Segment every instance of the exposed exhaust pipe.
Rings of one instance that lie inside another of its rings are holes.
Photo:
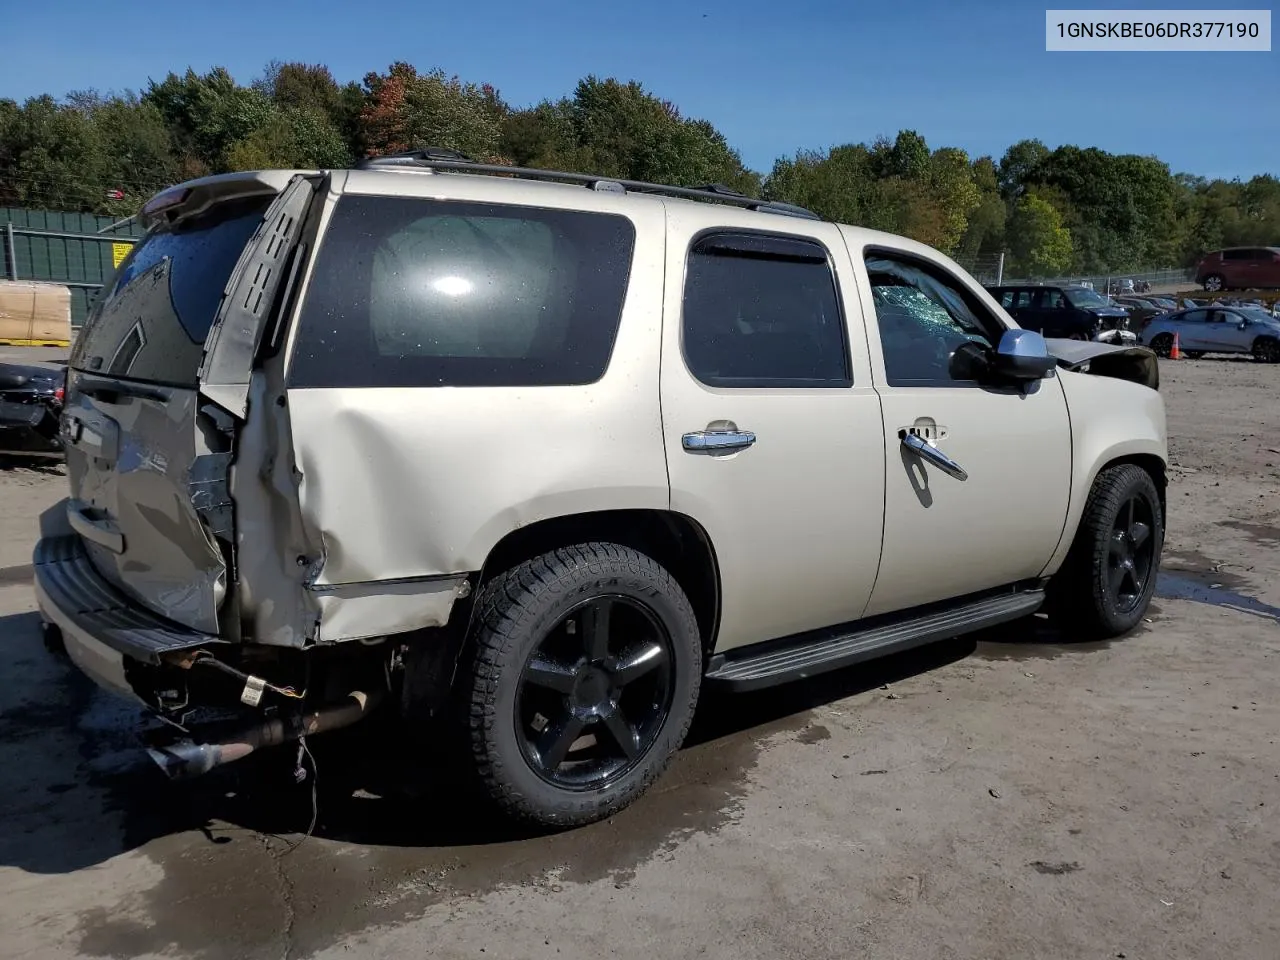
[[[288,717],[270,719],[217,743],[199,743],[187,740],[164,746],[148,748],[147,753],[168,777],[175,780],[194,778],[222,765],[241,759],[261,748],[276,746],[309,736],[349,726],[366,717],[381,700],[381,692],[371,695],[361,691],[352,691],[344,702]]]

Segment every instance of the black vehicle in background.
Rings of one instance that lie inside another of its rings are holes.
[[[1083,340],[1136,341],[1136,334],[1129,329],[1129,311],[1089,288],[1075,285],[1055,286],[1026,285],[988,287],[991,294],[1022,328],[1039,332],[1045,337]]]
[[[62,449],[59,432],[64,393],[65,372],[63,368],[41,365],[0,362],[0,453],[18,453],[22,454],[59,453]]]

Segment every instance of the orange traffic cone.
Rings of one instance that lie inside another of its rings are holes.
[[[1182,356],[1180,348],[1180,341],[1179,334],[1175,331],[1170,356],[1170,360],[1181,360]]]

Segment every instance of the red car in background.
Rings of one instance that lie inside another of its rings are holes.
[[[1257,289],[1280,288],[1280,247],[1232,247],[1206,254],[1198,262],[1196,268],[1196,283],[1202,285],[1205,290],[1212,291],[1235,289]]]

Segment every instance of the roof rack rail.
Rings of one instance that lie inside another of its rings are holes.
[[[600,192],[630,192],[656,194],[688,199],[719,202],[752,210],[817,220],[822,219],[817,214],[803,207],[783,202],[752,198],[721,184],[708,184],[697,187],[685,187],[571,172],[477,162],[456,151],[440,148],[428,147],[419,149],[363,159],[357,165],[357,169],[404,168],[506,175],[523,179],[546,180],[582,185]]]

